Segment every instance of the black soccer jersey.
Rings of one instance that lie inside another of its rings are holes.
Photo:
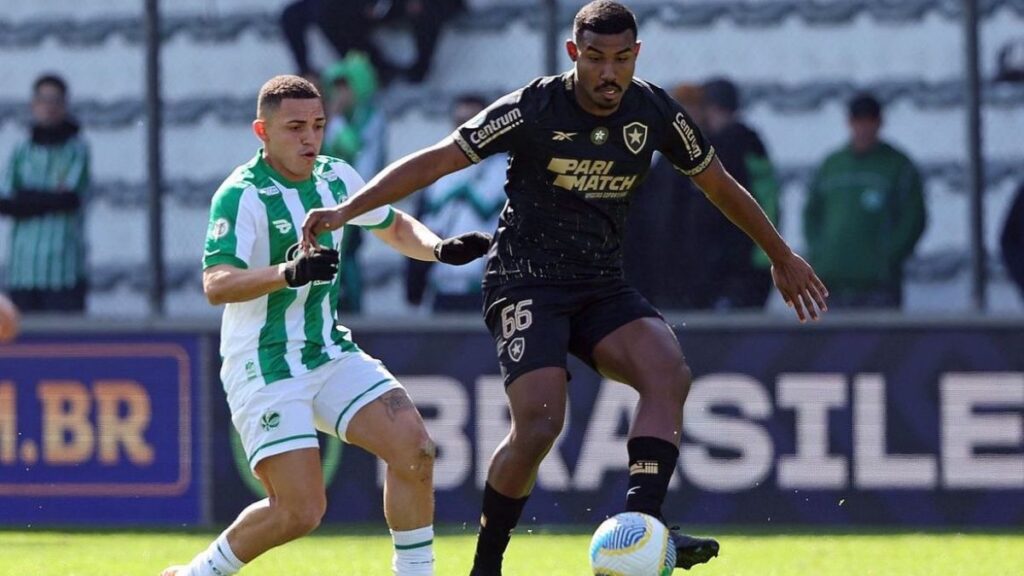
[[[683,108],[659,87],[635,78],[624,94],[619,108],[609,116],[595,116],[581,109],[574,96],[575,74],[570,71],[559,76],[538,78],[525,87],[500,98],[479,115],[457,129],[452,137],[473,163],[500,151],[510,153],[505,189],[509,200],[500,216],[496,237],[497,249],[488,261],[484,285],[494,285],[512,282],[584,280],[622,275],[622,237],[631,194],[647,175],[655,149],[663,153],[681,173],[692,177],[707,168],[715,153]]]

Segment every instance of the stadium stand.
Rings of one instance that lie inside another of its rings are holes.
[[[969,301],[968,197],[965,191],[965,134],[962,49],[959,3],[951,0],[863,0],[823,3],[811,0],[709,1],[634,0],[644,46],[637,74],[665,86],[726,73],[741,85],[747,104],[747,120],[758,127],[780,169],[785,191],[783,233],[800,247],[799,219],[805,181],[824,153],[843,142],[844,102],[856,90],[869,87],[887,104],[886,135],[920,162],[927,179],[929,227],[909,270],[907,309],[914,311],[966,309]],[[55,0],[44,3],[15,3],[0,18],[0,62],[7,79],[0,87],[0,158],[6,158],[26,116],[29,85],[38,73],[51,70],[64,74],[73,90],[74,113],[83,121],[94,151],[94,199],[88,211],[92,277],[91,313],[106,315],[138,315],[146,312],[145,281],[136,271],[146,258],[142,2],[135,0]],[[267,76],[292,70],[275,20],[284,0],[179,0],[163,3],[164,172],[167,182],[165,226],[169,313],[180,315],[213,315],[199,292],[199,264],[209,195],[231,168],[250,157],[257,145],[249,130],[255,93]],[[448,131],[446,110],[452,96],[469,88],[494,97],[543,73],[542,23],[535,2],[480,0],[444,31],[431,74],[422,86],[393,85],[383,103],[390,116],[389,156],[393,159],[435,140]],[[1020,310],[998,264],[997,232],[1016,182],[1024,180],[1020,134],[1024,132],[1024,86],[993,83],[998,50],[1024,30],[1024,0],[982,1],[982,63],[987,196],[985,237],[992,269],[991,304],[994,310]],[[399,261],[381,249],[367,252],[367,281],[377,290],[367,306],[369,313],[402,312]],[[568,36],[568,22],[579,2],[561,3],[562,37]],[[385,31],[403,53],[410,50],[398,31]],[[326,46],[313,44],[314,58],[327,59]],[[7,237],[7,225],[0,220],[0,237]]]

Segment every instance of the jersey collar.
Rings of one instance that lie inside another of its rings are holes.
[[[264,148],[260,147],[256,156],[256,165],[262,170],[275,182],[290,188],[298,190],[315,187],[315,166],[314,169],[314,174],[305,180],[297,181],[286,178],[270,165],[264,158]]]

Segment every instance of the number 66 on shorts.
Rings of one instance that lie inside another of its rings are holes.
[[[516,332],[528,329],[532,324],[532,315],[528,308],[533,303],[533,299],[526,299],[513,304],[506,305],[501,310],[500,314],[503,338],[507,340]]]

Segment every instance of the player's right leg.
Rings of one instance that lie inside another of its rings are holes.
[[[387,465],[384,489],[384,513],[394,544],[392,567],[396,576],[428,576],[433,574],[433,469],[435,448],[418,411],[404,389],[381,362],[360,351],[345,353],[326,374],[323,386],[314,399],[314,411],[321,431],[335,433],[341,440],[361,447],[382,459]]]
[[[567,389],[566,357],[568,348],[569,322],[566,311],[571,305],[571,297],[562,288],[522,287],[518,288],[488,290],[485,295],[487,306],[485,319],[495,338],[509,402],[512,420],[510,432],[497,448],[491,459],[484,494],[480,528],[471,576],[497,576],[501,574],[504,553],[534,484],[539,466],[561,432],[564,423]]]
[[[566,405],[567,377],[565,368],[540,368],[516,378],[507,388],[512,421],[511,430],[492,455],[485,487],[479,533],[471,576],[501,576],[503,556],[534,484],[540,464],[553,445],[562,429]]]
[[[272,548],[307,534],[318,526],[326,508],[326,499],[322,476],[312,405],[316,387],[312,376],[304,375],[297,378],[277,382],[269,386],[260,385],[255,392],[228,388],[229,403],[232,407],[232,420],[239,433],[253,472],[263,483],[269,497],[246,508],[229,528],[186,566],[173,567],[164,571],[164,576],[229,576],[238,572],[247,563]]]

